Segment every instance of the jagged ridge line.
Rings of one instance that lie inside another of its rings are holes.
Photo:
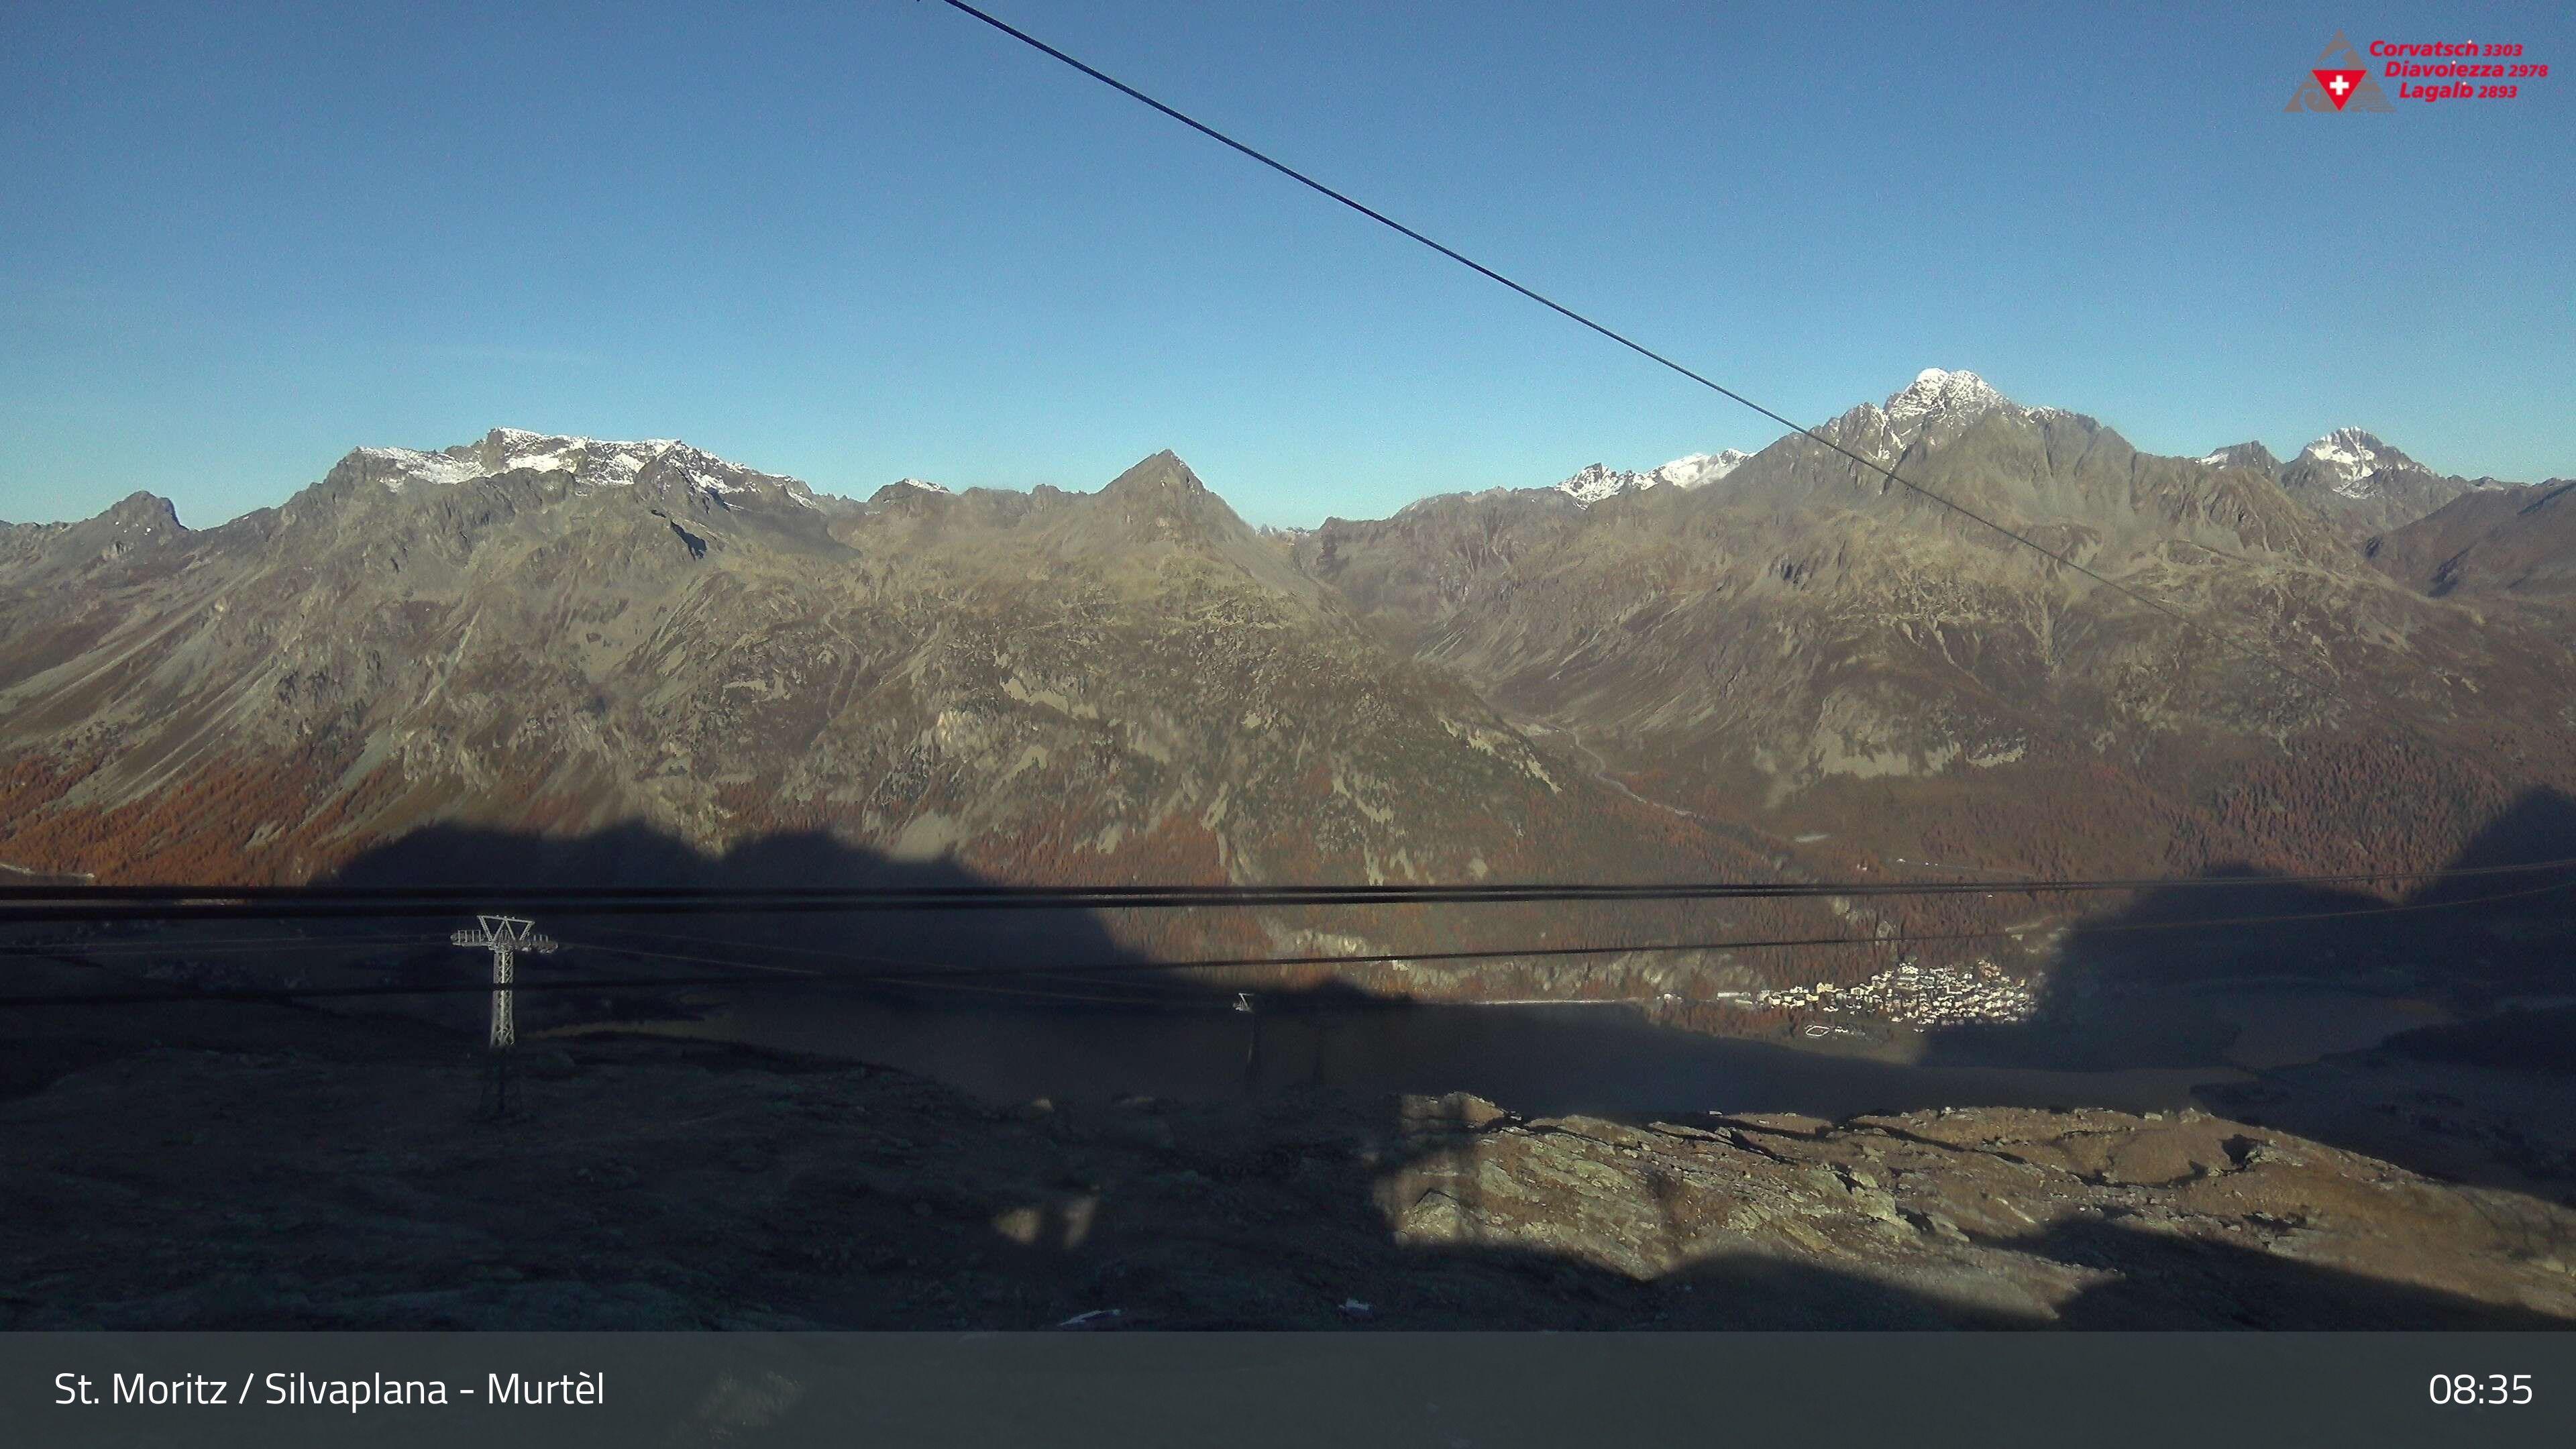
[[[2155,597],[2094,570],[1901,475],[1890,468],[1848,448],[1562,304],[1226,134],[962,0],[942,0],[947,5],[1055,59],[1206,136],[1642,356],[1741,405],[1786,428],[1880,474],[1896,484],[2170,618],[2180,624],[2329,698],[2341,693],[2335,686],[2311,677],[2276,658],[2244,646]]]

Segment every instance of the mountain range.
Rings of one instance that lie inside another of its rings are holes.
[[[2530,487],[2439,476],[2366,432],[2338,431],[2283,464],[2256,443],[2193,458],[2148,456],[2088,416],[2010,401],[1972,373],[1936,370],[1818,430],[1940,497],[1913,492],[1803,435],[1625,474],[1595,465],[1554,486],[1432,496],[1385,519],[1255,531],[1171,453],[1150,456],[1097,491],[950,489],[908,478],[853,501],[666,441],[622,443],[503,430],[436,452],[365,446],[282,504],[200,531],[143,493],[81,523],[0,526],[0,861],[123,880],[311,880],[433,824],[571,837],[642,825],[716,858],[786,832],[1015,880],[1635,880],[1945,868],[2074,875],[2440,867],[2527,790],[2576,788],[2576,535],[2564,480]],[[1636,914],[1630,930],[1928,930],[2001,910],[1935,902],[1898,921],[1815,902]],[[1308,926],[1280,919],[1204,925],[1149,946],[1314,944]],[[1745,984],[1764,968],[1722,953],[1674,968]],[[1334,948],[1405,936],[1402,923],[1360,921]],[[1964,508],[2118,586],[2053,561],[1957,511]]]

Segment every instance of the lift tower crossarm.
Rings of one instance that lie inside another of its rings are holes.
[[[516,1034],[513,1004],[514,960],[516,953],[552,954],[559,944],[550,937],[534,932],[531,920],[504,916],[481,915],[479,929],[459,929],[450,936],[455,946],[488,950],[493,958],[493,990],[488,1047],[493,1052],[507,1051],[515,1046]]]

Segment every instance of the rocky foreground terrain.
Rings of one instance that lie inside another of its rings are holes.
[[[357,1022],[279,1006],[213,1003],[5,1026],[11,1063],[0,1108],[0,1327],[1618,1328],[1623,1327],[2567,1327],[2576,1324],[2576,1209],[2553,1197],[2576,1158],[2535,1124],[2357,1063],[2253,1087],[2266,1122],[2337,1111],[2381,1125],[2401,1158],[2432,1142],[2458,1155],[2445,1181],[2247,1119],[2092,1111],[1948,1110],[1825,1121],[1781,1116],[1702,1116],[1683,1121],[1525,1120],[1474,1097],[979,1105],[927,1081],[883,1070],[628,1035],[531,1044],[520,1113],[505,1124],[476,1121],[473,1056],[457,1038],[406,1021]]]

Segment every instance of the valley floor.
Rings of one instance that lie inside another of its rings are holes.
[[[900,1072],[678,1040],[600,1036],[525,1048],[517,1116],[475,1121],[475,1055],[455,1037],[420,1025],[239,1002],[181,1008],[22,1012],[0,1029],[12,1063],[0,1115],[0,1327],[633,1327],[1101,1328],[2152,1327],[2576,1327],[2576,1210],[2566,1204],[2564,1148],[2508,1117],[2516,1092],[2437,1093],[2406,1064],[2351,1059],[2264,1079],[2237,1115],[2333,1135],[2378,1130],[2401,1161],[2436,1143],[2452,1153],[2436,1178],[2267,1125],[2198,1113],[1950,1109],[1845,1120],[1707,1116],[1680,1123],[1518,1118],[1469,1096],[1363,1102],[1307,1093],[1223,1103],[993,1108]]]

